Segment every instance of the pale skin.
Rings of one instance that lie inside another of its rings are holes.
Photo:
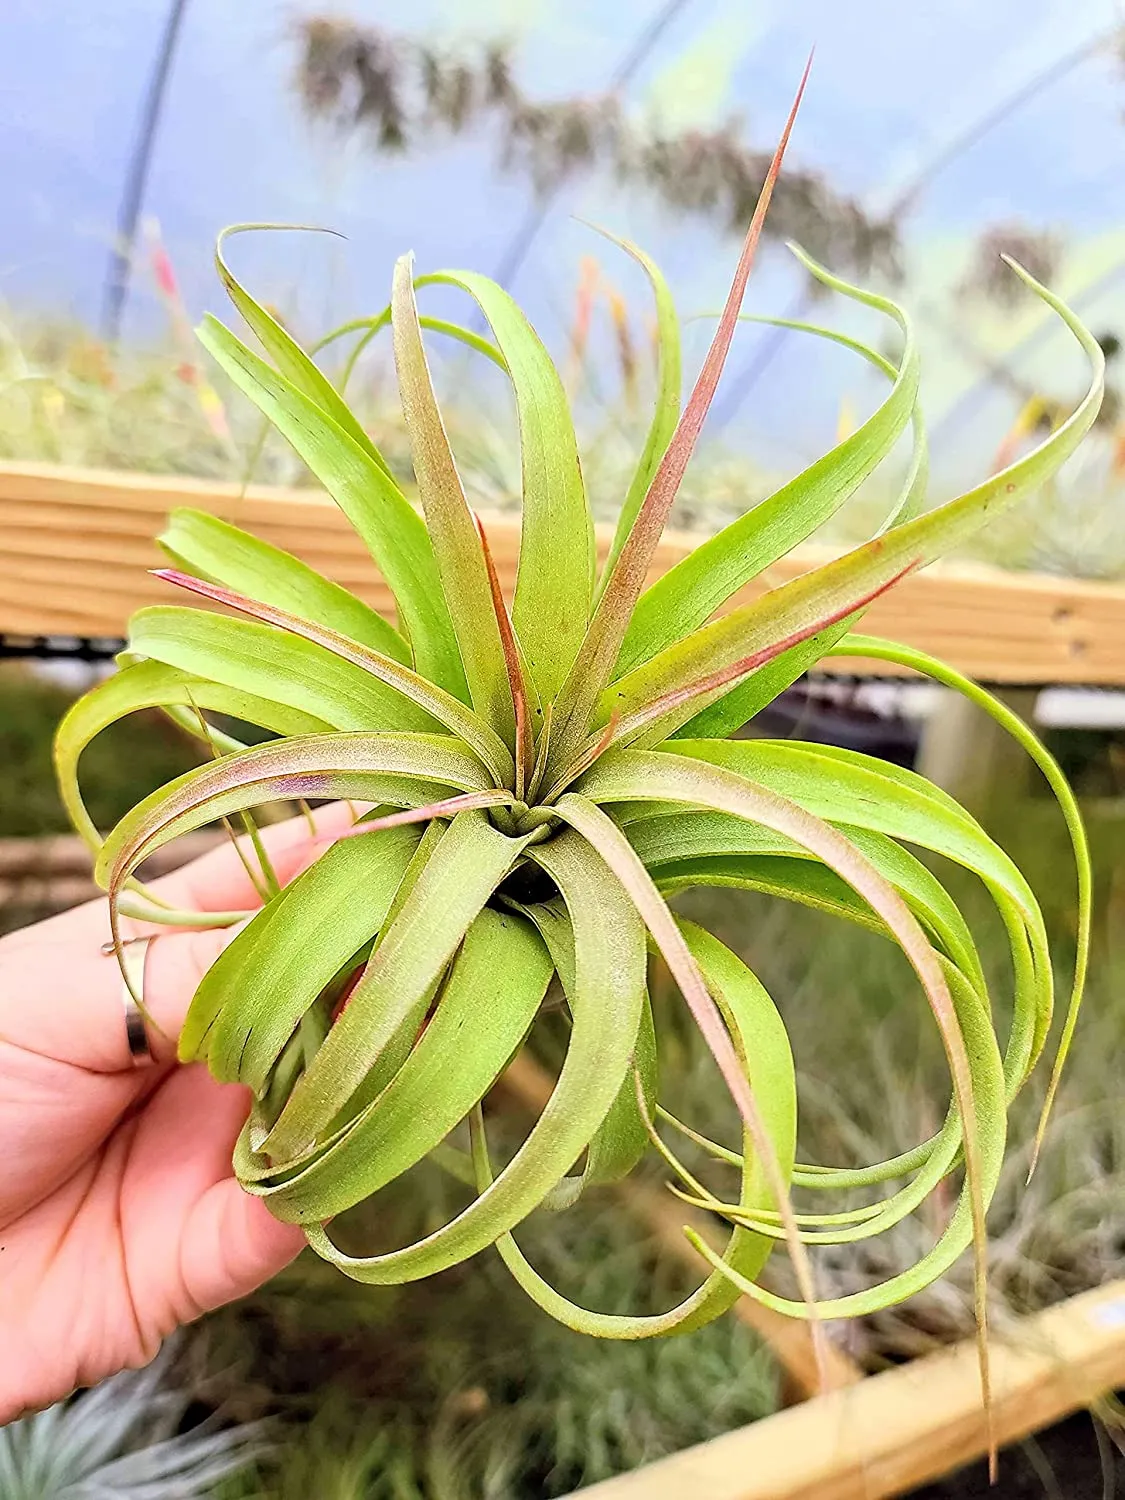
[[[147,1029],[155,1063],[138,1069],[129,1056],[118,962],[100,951],[109,935],[108,903],[98,900],[0,939],[0,1138],[5,1150],[0,1182],[0,1425],[119,1371],[148,1363],[171,1330],[252,1291],[290,1262],[305,1244],[300,1230],[276,1221],[260,1201],[243,1193],[231,1173],[231,1148],[249,1108],[245,1089],[215,1083],[202,1066],[177,1064],[174,1043],[199,979],[231,937],[231,930],[187,931],[124,921],[128,935],[162,934],[148,949],[144,975],[144,1002],[156,1025]],[[236,851],[228,844],[152,885],[165,901],[193,910],[253,909],[260,902]],[[268,828],[263,836],[278,878],[288,882],[324,850],[324,840],[350,826],[355,812],[336,805],[317,813],[318,840],[302,819]]]

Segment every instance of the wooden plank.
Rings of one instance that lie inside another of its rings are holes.
[[[54,835],[35,838],[0,838],[0,909],[12,909],[34,916],[67,909],[104,895],[93,880],[91,854],[83,840],[76,835]],[[147,858],[140,870],[141,879],[154,879],[209,851],[225,838],[224,834],[203,830],[185,835]]]
[[[678,1500],[699,1495],[714,1500],[879,1500],[904,1493],[984,1455],[988,1434],[980,1397],[975,1345],[968,1342],[872,1377],[623,1476],[581,1490],[582,1500]],[[995,1429],[1001,1447],[1039,1430],[1125,1383],[1125,1281],[1116,1281],[1025,1320],[991,1339]]]
[[[625,1179],[615,1189],[631,1213],[670,1256],[704,1276],[709,1268],[683,1235],[684,1225],[691,1225],[711,1246],[722,1247],[711,1223],[659,1189]],[[743,1296],[734,1306],[732,1314],[752,1330],[770,1348],[781,1367],[788,1395],[798,1399],[816,1395],[823,1389],[807,1324],[788,1318]],[[553,1088],[553,1079],[525,1051],[510,1063],[501,1080],[505,1090],[531,1111],[538,1114],[547,1103]],[[839,1347],[826,1338],[825,1362],[828,1390],[850,1386],[864,1378],[864,1371]]]
[[[189,505],[212,511],[295,553],[389,614],[393,603],[360,542],[334,504],[318,491],[239,487],[193,479],[56,468],[48,465],[0,465],[0,633],[27,635],[121,636],[130,613],[144,604],[170,600],[174,593],[146,572],[162,560],[152,541],[171,507]],[[1062,683],[1125,685],[1125,586],[941,564],[908,579],[870,608],[864,628],[928,650],[982,680],[1027,685]],[[777,564],[733,600],[733,607],[827,559],[828,550],[805,546]],[[506,589],[513,587],[519,531],[511,516],[487,518],[491,543]],[[697,543],[699,538],[672,532],[661,542],[653,575],[671,567]],[[834,662],[831,670],[893,676],[886,664]],[[599,546],[608,546],[608,532],[599,531]]]

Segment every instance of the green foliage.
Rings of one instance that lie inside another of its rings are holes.
[[[781,903],[764,894],[709,890],[687,892],[677,905],[710,926],[740,953],[780,997],[798,1066],[802,1160],[872,1160],[897,1157],[939,1126],[946,1103],[944,1065],[922,1010],[901,1003],[907,977],[900,954],[876,937],[844,926],[832,914]],[[1047,1079],[1042,1075],[1013,1102],[1010,1114],[1011,1142],[990,1207],[990,1305],[998,1325],[1120,1275],[1125,1215],[1125,1147],[1121,1084],[1113,1040],[1124,1021],[1120,922],[1109,878],[1098,883],[1097,945],[1083,1018],[1082,1045],[1072,1052],[1034,1175],[1026,1181]],[[850,1329],[851,1346],[870,1369],[886,1357],[896,1362],[972,1332],[971,1269],[962,1261],[908,1304],[881,1310]],[[1062,981],[1076,948],[1077,904],[1067,865],[1067,835],[1048,797],[1025,795],[991,814],[1043,896]],[[820,1285],[829,1296],[851,1296],[889,1268],[908,1264],[924,1252],[952,1206],[941,1194],[876,1240],[826,1247],[816,1255]],[[985,974],[1000,999],[998,1025],[1009,1023],[1004,994],[1009,963],[1003,936],[988,919],[987,897],[969,871],[948,870],[942,874],[977,932]],[[668,1101],[671,1110],[720,1140],[729,1139],[728,1123],[703,1061],[684,1041],[678,1056],[679,1103]],[[1091,840],[1106,876],[1119,861],[1119,815],[1089,808]],[[857,1187],[841,1200],[844,1208],[872,1202],[873,1190]],[[689,1145],[687,1159],[703,1173],[707,1161]],[[660,1016],[669,998],[661,991],[653,998]],[[770,1272],[792,1288],[779,1263]]]
[[[856,346],[891,378],[891,394],[867,424],[646,592],[647,574],[720,377],[793,114],[770,169],[710,351],[684,406],[667,377],[610,565],[594,578],[591,522],[565,390],[537,336],[507,293],[467,271],[414,278],[408,258],[397,267],[389,315],[422,513],[414,511],[382,455],[294,341],[220,262],[223,279],[273,364],[209,317],[201,336],[222,368],[298,451],[366,540],[398,603],[398,635],[388,638],[303,565],[182,514],[164,541],[180,565],[161,577],[235,612],[236,619],[161,608],[136,618],[124,671],[63,719],[56,755],[68,805],[79,809],[78,760],[95,727],[148,702],[220,712],[235,693],[243,716],[280,736],[250,749],[227,739],[214,760],[141,801],[100,845],[97,866],[117,931],[123,905],[171,921],[130,886],[140,861],[183,831],[281,799],[343,797],[371,804],[350,835],[250,920],[200,987],[182,1035],[181,1056],[251,1088],[255,1103],[234,1155],[239,1180],[283,1218],[302,1224],[316,1253],[357,1281],[396,1285],[456,1267],[492,1244],[528,1295],[571,1327],[629,1340],[703,1326],[744,1293],[795,1316],[871,1313],[919,1292],[974,1246],[976,1310],[983,1326],[985,1211],[1002,1172],[1008,1111],[1047,1045],[1055,984],[1041,910],[1020,870],[964,809],[920,778],[860,755],[793,743],[727,741],[752,698],[758,707],[853,627],[871,600],[1040,486],[1075,449],[1098,413],[1105,364],[1098,344],[1063,303],[1015,268],[1071,331],[1092,365],[1088,394],[1037,449],[959,498],[918,515],[926,446],[917,411],[917,351],[902,310],[810,267],[829,286],[877,307],[904,331],[898,364]],[[795,1162],[794,1063],[771,999],[753,972],[717,938],[676,918],[666,896],[709,884],[764,890],[868,928],[903,953],[937,1028],[952,1084],[947,1116],[920,1145],[864,1167]],[[588,1184],[629,1172],[651,1139],[694,1199],[727,1221],[732,1234],[701,1285],[670,1307],[586,1308],[556,1289],[512,1236],[539,1205],[572,1203]],[[524,501],[519,572],[510,616],[471,511],[430,381],[415,293],[431,282],[463,290],[485,315],[519,415]],[[732,1181],[708,1188],[658,1133],[660,1088],[650,1039],[646,943],[664,958],[738,1111],[740,1149],[715,1148]],[[902,499],[872,541],[706,624],[741,586],[835,513],[912,424],[916,454]],[[563,1005],[571,1027],[554,1091],[526,1138],[495,1160],[483,1101],[549,996]],[[475,1183],[475,1191],[410,1244],[371,1249],[340,1219],[430,1156]],[[949,1190],[955,1205],[932,1245],[856,1292],[823,1301],[808,1249],[871,1240]],[[939,854],[979,875],[1008,941],[1012,1024],[1001,1040],[973,927],[911,847]],[[1080,1002],[1089,925],[1088,859],[1082,825],[1054,763],[1028,732],[1008,723],[1047,774],[1066,811],[1081,883],[1078,958],[1060,1064]],[[667,373],[678,368],[678,332],[662,277],[649,261]],[[799,1296],[764,1290],[758,1276],[775,1242],[786,1242]],[[909,663],[971,694],[1008,722],[989,697],[933,661]],[[847,649],[894,655],[896,647],[846,636]],[[854,1189],[876,1193],[874,1203],[847,1205]],[[844,1208],[815,1207],[836,1190]]]
[[[229,1394],[245,1416],[276,1410],[285,1422],[268,1480],[237,1495],[304,1496],[315,1473],[325,1494],[370,1450],[371,1470],[362,1496],[394,1494],[392,1475],[410,1474],[409,1496],[427,1495],[427,1453],[451,1445],[460,1487],[440,1493],[476,1500],[493,1473],[506,1500],[527,1500],[601,1478],[606,1427],[613,1470],[695,1443],[773,1409],[769,1362],[739,1323],[725,1317],[689,1338],[630,1343],[585,1339],[537,1315],[495,1261],[484,1258],[412,1288],[358,1289],[307,1257],[247,1303],[212,1317],[199,1331],[210,1368],[230,1372]],[[939,1124],[947,1101],[943,1059],[921,1008],[903,1004],[910,976],[894,946],[833,914],[741,890],[706,887],[676,898],[675,907],[713,929],[777,995],[797,1064],[802,1160],[876,1160],[904,1153]],[[990,1307],[998,1324],[1120,1275],[1125,1218],[1125,1118],[1115,1039],[1125,1021],[1125,997],[1106,881],[1099,881],[1098,946],[1079,1046],[1074,1050],[1035,1177],[1024,1185],[1043,1080],[1023,1092],[1012,1108],[1013,1141],[991,1206]],[[610,1195],[590,1192],[566,1213],[536,1212],[520,1227],[519,1242],[532,1263],[588,1306],[618,1308],[642,1291],[656,1309],[690,1289]],[[848,1348],[867,1369],[972,1333],[971,1271],[961,1263],[911,1301],[849,1325]],[[661,1041],[662,1101],[675,1116],[732,1146],[737,1138],[708,1053],[683,1016],[681,998],[658,972],[652,999]],[[1004,836],[1049,904],[1048,927],[1063,965],[1073,953],[1074,894],[1068,879],[1066,834],[1048,796],[1024,797],[1000,815]],[[885,1267],[907,1264],[925,1249],[946,1206],[938,1197],[877,1240],[818,1250],[818,1285],[834,1297],[860,1289]],[[389,1241],[401,1241],[447,1218],[459,1200],[436,1169],[419,1168],[359,1212]],[[981,958],[1002,1005],[1008,959],[975,876],[951,869],[949,881],[980,939]],[[1120,821],[1089,807],[1090,837],[1112,870]],[[721,1182],[722,1166],[686,1142],[683,1157],[703,1180]],[[535,1045],[550,1063],[562,1057],[566,1031],[556,1013],[551,1037],[541,1029]],[[519,1138],[520,1118],[496,1114],[501,1147]],[[586,1445],[575,1468],[560,1463],[558,1442]],[[790,1281],[776,1260],[769,1268],[774,1285]],[[856,1189],[843,1201],[868,1202],[872,1192]]]

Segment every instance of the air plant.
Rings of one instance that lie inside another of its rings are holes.
[[[909,317],[893,302],[840,280],[797,250],[798,260],[826,287],[883,315],[902,335],[897,363],[841,333],[798,325],[851,348],[889,378],[886,399],[827,454],[649,585],[652,557],[717,387],[793,117],[789,115],[708,353],[682,412],[677,314],[661,272],[638,248],[620,241],[651,282],[661,338],[654,418],[601,569],[564,387],[544,347],[509,294],[471,271],[415,275],[409,255],[396,263],[390,307],[352,330],[390,327],[422,514],[408,500],[336,386],[217,256],[220,277],[268,360],[208,316],[199,335],[222,369],[284,436],[363,536],[397,603],[397,627],[307,566],[222,521],[177,511],[161,541],[175,565],[158,576],[226,609],[225,614],[161,605],[136,614],[119,672],[78,703],[60,726],[56,762],[71,815],[94,847],[119,949],[123,914],[187,924],[248,922],[200,983],[179,1042],[180,1057],[251,1088],[254,1104],[234,1153],[238,1179],[351,1278],[378,1285],[423,1279],[493,1246],[524,1291],[551,1315],[588,1334],[632,1339],[692,1330],[719,1316],[742,1294],[811,1321],[877,1310],[909,1298],[974,1246],[977,1313],[984,1320],[985,1213],[1002,1165],[1008,1107],[1043,1053],[1053,1012],[1052,968],[1042,914],[1024,875],[966,811],[919,776],[852,751],[730,736],[821,657],[874,656],[931,676],[976,700],[1026,746],[1063,804],[1076,854],[1082,911],[1078,964],[1054,1079],[1068,1047],[1083,986],[1090,872],[1077,806],[1055,763],[1018,719],[981,689],[924,654],[854,632],[871,601],[1037,489],[1079,445],[1102,400],[1103,352],[1071,310],[1013,262],[1013,271],[1067,324],[1092,366],[1087,396],[1037,448],[955,500],[922,514],[927,445],[918,406],[919,354]],[[795,1074],[785,1027],[760,981],[730,949],[668,905],[675,892],[706,886],[742,886],[831,912],[897,943],[913,968],[940,1035],[953,1086],[938,1133],[892,1159],[854,1168],[795,1163]],[[697,1242],[708,1274],[679,1305],[658,1313],[583,1309],[543,1279],[514,1238],[531,1211],[627,1175],[655,1145],[688,1193],[731,1226],[722,1255]],[[141,860],[181,833],[280,799],[355,799],[371,807],[294,882],[278,891],[264,862],[261,910],[206,914],[162,909],[134,878]],[[509,378],[519,418],[524,492],[519,567],[510,611],[448,443],[422,340],[424,329],[459,339]],[[151,705],[166,709],[218,757],[148,796],[101,842],[80,799],[81,750],[106,724]],[[709,1141],[662,1109],[647,971],[649,946],[663,957],[739,1111],[741,1150]],[[412,1244],[369,1255],[344,1250],[330,1222],[431,1156],[472,1184],[466,1207]],[[824,566],[741,603],[738,592],[832,516],[911,429],[914,450],[902,491],[878,536]],[[550,1100],[510,1160],[494,1163],[482,1101],[526,1040],[549,994],[569,1018],[569,1045]],[[876,1286],[818,1301],[808,1248],[861,1241],[903,1221],[951,1178],[961,1178],[945,1228],[916,1262]],[[1000,1041],[975,937],[957,903],[912,848],[940,854],[978,874],[1000,915],[1012,954],[1012,1023]],[[485,317],[489,338],[419,314],[415,294],[433,284],[461,290]],[[729,1193],[711,1192],[676,1157],[668,1133],[688,1135],[732,1175]],[[791,1254],[801,1295],[786,1299],[760,1285],[760,1272],[778,1240]],[[247,749],[205,715],[233,715],[277,736]],[[867,1207],[817,1210],[826,1193],[870,1189]]]

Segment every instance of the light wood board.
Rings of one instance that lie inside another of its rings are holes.
[[[989,1437],[981,1401],[975,1344],[970,1341],[823,1396],[626,1475],[581,1490],[581,1500],[799,1500],[884,1500],[951,1472],[986,1453]],[[1001,1446],[1041,1429],[1125,1383],[1125,1280],[1073,1298],[991,1338],[995,1434]]]
[[[333,503],[317,491],[250,488],[244,494],[235,486],[188,479],[59,468],[47,465],[0,465],[0,633],[31,636],[121,637],[130,613],[142,605],[177,598],[176,592],[146,572],[163,561],[153,540],[173,506],[193,506],[219,514],[290,551],[390,614],[393,605],[363,546]],[[938,565],[909,578],[870,608],[863,628],[930,651],[983,681],[1040,685],[1070,683],[1125,685],[1125,587],[965,566]],[[731,602],[738,603],[799,574],[831,555],[822,548],[804,547],[778,563]],[[513,588],[518,552],[518,528],[512,517],[487,518],[490,541],[506,589]],[[654,574],[671,567],[700,539],[669,532],[659,547]],[[832,662],[837,673],[860,669],[873,676],[894,672],[884,664]]]

